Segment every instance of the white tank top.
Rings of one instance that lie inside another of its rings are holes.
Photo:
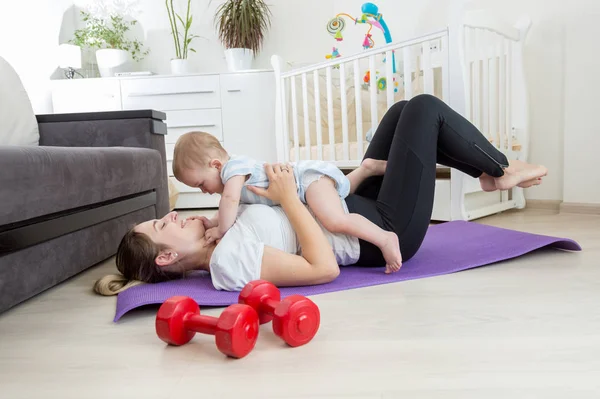
[[[239,291],[249,282],[260,278],[264,246],[272,247],[291,254],[300,254],[300,248],[296,234],[282,207],[259,204],[239,205],[237,220],[224,236],[216,247],[210,259],[210,272],[213,285],[217,290]],[[333,234],[328,231],[317,221],[331,245],[339,265],[351,265],[357,262],[360,251],[359,242],[356,237],[340,234]],[[349,213],[345,201],[340,199],[346,213]],[[309,212],[314,216],[308,207]]]

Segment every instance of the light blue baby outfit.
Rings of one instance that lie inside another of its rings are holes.
[[[245,156],[231,156],[229,161],[224,165],[221,171],[221,178],[224,185],[231,177],[238,175],[250,175],[245,183],[241,193],[240,202],[248,204],[263,204],[271,206],[273,205],[272,201],[264,197],[255,194],[248,190],[246,186],[255,186],[263,188],[267,188],[269,184],[268,177],[263,167],[264,163]],[[297,187],[297,192],[301,201],[306,204],[306,191],[311,183],[316,181],[323,176],[329,176],[335,183],[336,189],[341,199],[343,199],[349,194],[350,186],[350,182],[343,172],[334,165],[324,161],[310,160],[292,163]]]

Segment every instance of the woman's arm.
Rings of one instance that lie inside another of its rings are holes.
[[[331,246],[322,230],[307,209],[298,197],[292,171],[280,165],[264,165],[269,179],[269,188],[266,190],[255,187],[248,188],[258,195],[262,195],[274,201],[279,202],[297,235],[302,251],[302,256],[291,254],[266,246],[264,250],[261,268],[261,278],[270,281],[276,285],[305,285],[326,283],[335,279],[339,274],[339,268]]]

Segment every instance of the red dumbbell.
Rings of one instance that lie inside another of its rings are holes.
[[[273,332],[280,337],[289,345],[294,347],[306,344],[313,338],[319,329],[320,321],[320,312],[316,304],[306,297],[299,295],[291,295],[281,301],[280,291],[272,283],[262,280],[256,280],[247,284],[240,293],[238,303],[248,305],[255,309],[259,316],[261,325],[273,320]]]
[[[157,314],[155,324],[158,337],[166,343],[179,346],[188,343],[196,333],[215,335],[216,346],[220,351],[228,356],[236,358],[242,358],[252,351],[257,340],[259,329],[259,319],[257,313],[252,307],[240,304],[233,304],[226,308],[218,318],[200,314],[200,309],[197,303],[191,298],[183,296],[175,296],[166,300],[161,306]]]

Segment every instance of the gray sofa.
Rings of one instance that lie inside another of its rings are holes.
[[[165,113],[148,110],[37,116],[40,137],[38,146],[0,145],[0,313],[29,298],[114,255],[121,238],[131,226],[142,221],[161,217],[169,211],[169,205],[164,136],[166,132]]]

